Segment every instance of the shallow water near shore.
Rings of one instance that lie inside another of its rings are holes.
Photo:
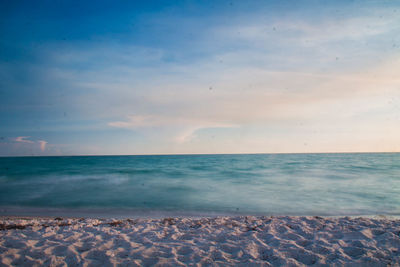
[[[82,211],[99,215],[125,213],[144,215],[149,214],[223,214],[304,215],[338,216],[349,215],[400,215],[400,153],[339,153],[337,154],[252,154],[230,155],[168,155],[146,156],[97,156],[0,158],[0,213],[5,214],[53,211],[67,211],[72,215]]]

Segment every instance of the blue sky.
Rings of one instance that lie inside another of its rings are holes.
[[[142,1],[69,1],[0,1],[0,155],[155,154],[184,153],[255,153],[400,151],[400,4],[396,1]]]

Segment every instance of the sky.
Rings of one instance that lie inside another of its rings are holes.
[[[146,1],[0,1],[0,156],[167,154],[232,153],[382,152],[400,152],[400,1],[392,1]]]

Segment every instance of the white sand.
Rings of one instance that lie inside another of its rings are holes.
[[[292,217],[228,217],[193,219],[184,218],[119,220],[76,219],[0,218],[0,265],[11,266],[66,266],[154,266],[233,266],[292,266],[313,265],[340,266],[344,265],[359,266],[400,266],[400,220],[388,219],[348,218]]]

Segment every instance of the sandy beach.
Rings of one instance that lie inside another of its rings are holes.
[[[5,266],[186,266],[341,266],[400,266],[400,220],[384,218],[358,218],[288,217],[264,217],[243,216],[239,217],[193,218],[137,219],[125,219],[121,220],[109,219],[33,218],[0,217],[0,265]]]

